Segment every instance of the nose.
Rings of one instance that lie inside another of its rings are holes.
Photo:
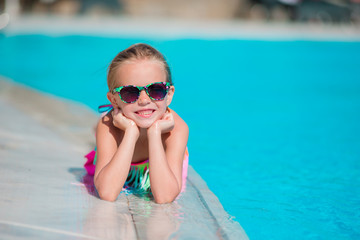
[[[140,93],[138,101],[137,101],[139,105],[146,105],[150,103],[151,101],[151,100],[147,94],[146,94],[145,90],[142,90]]]

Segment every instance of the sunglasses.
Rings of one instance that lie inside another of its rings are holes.
[[[141,86],[137,86],[131,85],[123,86],[113,89],[112,92],[114,95],[117,91],[118,92],[121,100],[126,103],[133,103],[137,101],[139,97],[142,90],[145,90],[146,94],[148,95],[150,99],[155,100],[163,100],[168,92],[168,91],[170,87],[170,83],[168,82],[155,82],[142,87]]]

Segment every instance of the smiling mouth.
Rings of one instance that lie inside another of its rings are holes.
[[[156,110],[152,110],[148,109],[150,110],[143,110],[135,112],[137,115],[142,117],[147,118],[151,117],[152,113]]]

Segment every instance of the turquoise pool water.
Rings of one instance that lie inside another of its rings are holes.
[[[16,81],[45,92],[84,103],[94,109],[101,103],[106,103],[106,86],[105,81],[106,67],[117,52],[136,42],[146,42],[155,46],[167,56],[173,72],[176,93],[172,107],[185,119],[191,130],[189,141],[190,163],[208,183],[210,189],[217,195],[227,211],[239,222],[251,239],[360,239],[360,42],[279,41],[223,40],[214,41],[194,39],[170,40],[115,38],[80,36],[51,37],[42,35],[25,35],[7,36],[0,33],[0,74]]]

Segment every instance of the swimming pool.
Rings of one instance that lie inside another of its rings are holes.
[[[146,42],[152,44],[166,55],[173,72],[176,93],[172,106],[186,121],[190,128],[189,150],[191,164],[207,182],[210,189],[218,196],[224,207],[243,227],[250,239],[356,239],[360,237],[360,125],[360,63],[359,58],[360,42],[220,40],[202,40],[196,39],[166,40],[77,36],[52,37],[43,35],[20,35],[10,36],[0,35],[0,74],[42,91],[84,103],[95,110],[98,105],[106,102],[105,94],[106,90],[105,77],[107,65],[117,52],[135,42]]]

